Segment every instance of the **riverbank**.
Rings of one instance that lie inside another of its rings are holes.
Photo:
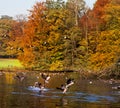
[[[0,72],[37,72],[52,73],[71,73],[75,72],[80,74],[79,75],[82,77],[80,78],[87,79],[109,79],[113,78],[116,79],[120,79],[120,72],[118,72],[118,74],[114,74],[117,72],[111,72],[110,70],[106,70],[101,72],[90,72],[82,70],[77,71],[69,70],[61,70],[63,71],[56,70],[52,71],[48,70],[41,70],[25,69],[24,67],[20,62],[18,59],[0,59]]]
[[[71,75],[75,73],[79,75],[80,77],[80,79],[90,79],[88,80],[92,79],[101,80],[102,79],[107,80],[111,79],[118,80],[120,79],[120,75],[112,75],[108,73],[110,72],[107,72],[103,74],[104,73],[98,73],[88,72],[80,71],[82,72],[76,71],[53,71],[45,70],[47,71],[41,70],[36,70],[38,71],[25,69],[21,68],[23,69],[18,68],[14,68],[12,69],[3,69],[1,70],[0,68],[0,73],[11,72],[12,74],[12,72],[16,73],[20,72],[21,74],[21,72],[28,73],[45,73],[50,74],[48,73],[55,74],[61,74],[59,75],[64,74],[71,74]]]
[[[24,69],[24,67],[20,62],[18,59],[7,59],[9,58],[6,59],[0,58],[0,70],[4,70],[2,71],[6,70],[4,71],[9,70],[7,71],[11,70]]]

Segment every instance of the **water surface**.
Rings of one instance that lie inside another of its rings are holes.
[[[40,93],[39,91],[32,88],[31,88],[34,84],[35,81],[39,81],[42,83],[44,82],[42,78],[41,77],[39,72],[34,72],[36,73],[31,72],[25,74],[25,79],[22,81],[19,80],[15,78],[15,73],[9,72],[5,72],[0,75],[0,108],[120,108],[120,91],[118,90],[113,90],[112,87],[113,85],[108,84],[98,80],[81,80],[79,74],[75,73],[69,73],[55,74],[57,73],[50,74],[51,78],[48,84],[46,84],[46,87],[44,92]],[[69,89],[66,94],[64,94],[60,91],[55,88],[58,87],[66,81],[66,78],[70,78],[70,77],[75,79],[75,84],[69,88]]]

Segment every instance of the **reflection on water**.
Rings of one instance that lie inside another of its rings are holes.
[[[88,83],[91,81],[87,80],[82,80],[80,79],[78,74],[77,73],[63,74],[50,74],[51,78],[49,82],[49,83],[46,84],[46,87],[43,92],[39,92],[39,88],[33,88],[34,82],[39,81],[42,83],[44,83],[43,79],[41,78],[39,73],[26,73],[26,78],[22,81],[20,81],[14,78],[15,74],[13,73],[5,73],[0,76],[0,108],[119,108],[120,106],[120,91],[118,90],[112,90],[111,88],[112,86],[110,85],[97,80],[93,80],[92,83]],[[75,84],[69,88],[69,89],[66,94],[64,94],[60,91],[55,88],[58,86],[59,86],[66,81],[66,77],[71,77],[75,79]]]

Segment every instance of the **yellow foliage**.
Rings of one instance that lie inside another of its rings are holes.
[[[62,61],[57,61],[53,62],[50,66],[50,69],[51,71],[56,70],[62,70],[63,69],[63,65]]]

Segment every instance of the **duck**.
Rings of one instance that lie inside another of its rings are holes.
[[[61,86],[59,87],[57,87],[55,88],[61,90],[64,95],[67,91],[68,89],[68,88],[74,84],[74,79],[70,78],[66,81],[66,83],[65,84],[61,84]]]
[[[46,75],[42,73],[41,76],[44,80],[45,83],[49,83],[48,82],[50,78],[50,76],[48,75]]]

